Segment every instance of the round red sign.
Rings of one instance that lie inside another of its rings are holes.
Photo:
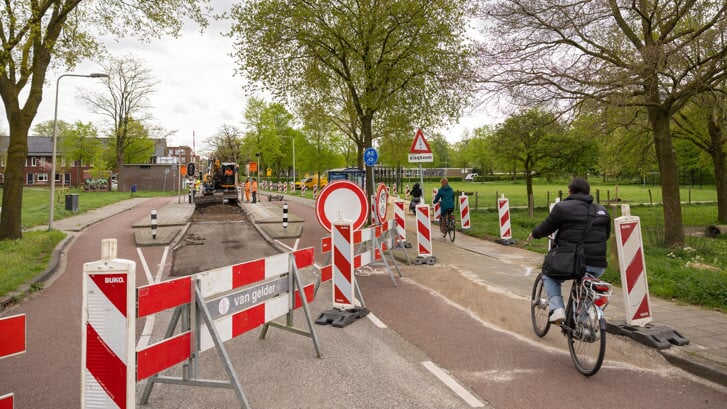
[[[368,201],[364,192],[358,185],[350,181],[345,180],[333,182],[324,187],[316,201],[316,215],[321,226],[330,232],[332,228],[332,221],[341,221],[348,220],[352,221],[354,230],[358,230],[362,227],[366,220],[368,211]]]

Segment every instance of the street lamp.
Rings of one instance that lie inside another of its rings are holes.
[[[61,78],[69,76],[70,77],[101,78],[105,78],[109,76],[104,73],[92,73],[87,75],[77,74],[63,74],[57,78],[54,113],[53,127],[52,144],[51,173],[50,182],[50,208],[48,228],[49,231],[53,230],[55,185],[56,158],[57,134],[57,121],[58,105],[59,85]]]

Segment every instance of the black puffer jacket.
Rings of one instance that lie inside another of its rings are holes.
[[[593,201],[593,196],[582,194],[573,194],[555,205],[547,218],[532,230],[533,238],[542,238],[558,230],[555,240],[556,243],[563,243],[576,244],[581,240],[586,226],[589,206]],[[591,229],[584,241],[584,250],[586,257],[586,264],[595,267],[607,267],[607,241],[610,235],[611,221],[608,211],[602,206],[596,204],[596,212]]]

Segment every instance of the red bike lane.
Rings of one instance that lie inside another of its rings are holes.
[[[63,273],[57,272],[47,287],[19,303],[3,315],[26,314],[27,326],[27,346],[26,353],[0,360],[0,394],[15,393],[15,409],[64,408],[76,408],[80,406],[81,384],[81,357],[82,281],[84,263],[99,260],[101,256],[101,239],[113,238],[117,240],[117,257],[136,261],[137,286],[146,283],[147,279],[138,254],[131,226],[143,217],[149,217],[152,209],[162,207],[170,201],[169,197],[148,200],[130,210],[100,222],[82,231],[65,251],[66,266]],[[154,276],[164,251],[163,246],[141,248],[148,267]]]

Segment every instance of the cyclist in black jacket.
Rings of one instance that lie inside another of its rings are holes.
[[[586,180],[580,177],[574,177],[568,185],[569,195],[565,200],[556,204],[546,219],[533,229],[528,239],[534,238],[538,239],[557,231],[553,244],[557,246],[560,243],[575,244],[579,243],[585,230],[588,219],[588,209],[594,198],[590,195],[590,185]],[[611,221],[609,213],[605,207],[597,205],[595,216],[590,230],[584,240],[583,246],[586,259],[586,270],[591,276],[600,277],[607,266],[607,241],[610,235]],[[561,284],[564,280],[556,280],[544,275],[543,280],[549,298],[550,322],[556,322],[565,319],[564,303],[561,290]]]

